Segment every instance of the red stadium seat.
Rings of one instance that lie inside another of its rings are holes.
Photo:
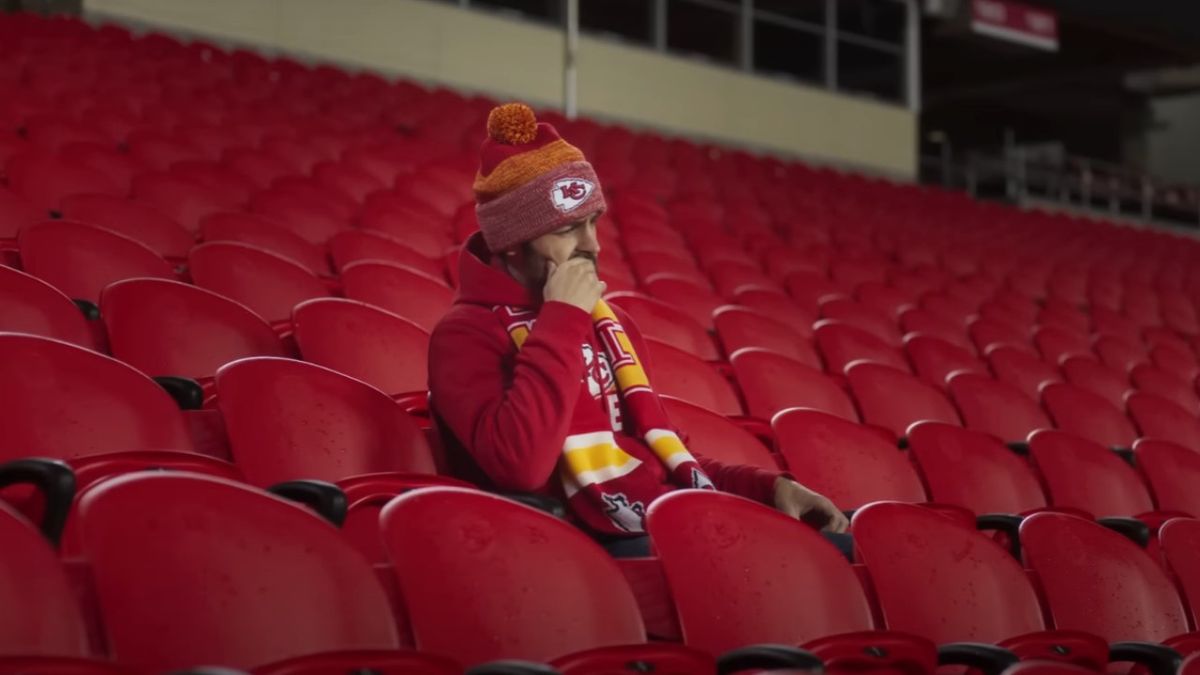
[[[1130,371],[1130,377],[1136,390],[1168,399],[1192,414],[1200,414],[1200,399],[1193,384],[1194,379],[1184,379],[1187,373],[1177,370],[1167,370],[1159,366],[1148,364],[1139,364]]]
[[[117,358],[152,376],[178,376],[196,379],[205,384],[222,365],[246,356],[283,356],[284,348],[276,334],[262,319],[245,307],[209,291],[178,282],[152,279],[132,279],[113,284],[105,289],[100,302],[101,312],[108,329],[111,353]]]
[[[1011,385],[1033,400],[1039,400],[1042,385],[1049,383],[1061,382],[1061,376],[1057,368],[1050,363],[1028,352],[1003,344],[994,344],[986,352],[987,360],[996,379]]]
[[[215,162],[204,160],[187,160],[177,162],[169,166],[169,173],[225,195],[241,208],[248,202],[251,194],[255,188],[251,181],[227,169]]]
[[[725,417],[700,406],[669,396],[662,396],[661,400],[670,421],[680,432],[690,450],[702,456],[732,465],[748,465],[770,470],[778,470],[779,464],[763,441],[746,429]]]
[[[987,353],[989,347],[995,344],[1002,344],[1027,351],[1033,354],[1037,353],[1021,328],[988,319],[981,318],[972,322],[967,329],[972,341],[980,353]]]
[[[969,338],[965,325],[941,317],[928,310],[919,308],[906,311],[900,318],[900,326],[907,335],[915,333],[937,338],[952,344],[972,354],[976,353],[976,348]]]
[[[1125,396],[1131,387],[1128,374],[1124,371],[1118,371],[1105,364],[1088,357],[1072,357],[1064,360],[1061,365],[1061,370],[1067,383],[1101,396],[1112,405],[1123,410]]]
[[[96,348],[94,335],[80,309],[65,295],[45,282],[12,268],[0,265],[0,331],[26,333],[60,340],[88,348]]]
[[[722,415],[734,416],[743,414],[742,405],[732,384],[712,365],[689,353],[649,338],[646,342],[649,353],[643,356],[648,365],[650,380],[657,394],[676,397]]]
[[[78,164],[59,154],[39,150],[20,154],[10,159],[5,166],[9,188],[26,199],[29,203],[42,212],[43,217],[52,211],[61,212],[63,198],[76,194],[104,194],[121,196],[123,191],[116,181],[104,173]]]
[[[958,642],[992,643],[1010,649],[1022,658],[1073,661],[1101,670],[1108,659],[1108,645],[1102,640],[1082,632],[1047,629],[1036,590],[1019,563],[1001,547],[974,530],[933,510],[906,504],[882,503],[869,506],[856,513],[852,523],[857,549],[867,567],[887,626],[893,630],[923,636],[939,644]]]
[[[1170,400],[1157,396],[1140,392],[1134,392],[1127,396],[1126,403],[1130,417],[1141,432],[1142,437],[1171,441],[1200,452],[1200,422],[1193,413],[1183,409]]]
[[[834,283],[820,273],[812,271],[802,271],[789,274],[785,281],[786,290],[802,310],[815,315],[823,300],[840,295],[844,296],[845,292],[842,287]]]
[[[709,330],[713,324],[713,312],[726,303],[723,299],[711,291],[696,285],[685,278],[662,274],[655,274],[643,281],[642,286],[648,295],[662,302],[675,307],[688,314],[702,326]]]
[[[72,298],[95,302],[104,287],[113,282],[136,277],[175,278],[174,272],[169,264],[152,250],[139,242],[103,228],[70,221],[47,221],[22,229],[18,240],[24,270],[45,281]]]
[[[927,497],[920,480],[906,456],[880,432],[831,415],[809,409],[790,409],[780,413],[772,421],[780,452],[789,471],[811,489],[827,497],[842,510],[852,510],[874,501],[885,500],[912,502],[926,502]]]
[[[605,296],[606,301],[627,313],[634,321],[644,336],[672,345],[705,360],[713,361],[720,360],[721,356],[712,338],[705,328],[697,323],[686,313],[659,301],[639,293],[612,293]]]
[[[1120,448],[1129,448],[1137,437],[1137,433],[1129,419],[1120,409],[1114,407],[1100,395],[1068,384],[1056,383],[1043,387],[1041,400],[1057,428],[1109,447]]]
[[[824,360],[826,371],[833,375],[841,375],[850,363],[860,360],[868,360],[882,363],[907,372],[911,372],[910,366],[902,353],[890,344],[871,334],[857,327],[838,320],[824,319],[814,324],[814,341]]]
[[[417,393],[423,406],[427,386],[427,364],[430,334],[412,322],[367,304],[351,300],[328,298],[312,300],[297,305],[292,314],[295,337],[303,360],[324,366],[366,382],[393,396]]]
[[[905,350],[917,375],[930,384],[942,389],[946,388],[946,379],[954,372],[962,371],[987,374],[987,368],[973,353],[937,336],[921,333],[911,333],[905,337]]]
[[[454,292],[441,280],[430,277],[410,268],[390,263],[371,261],[364,261],[349,265],[341,271],[345,297],[368,303],[413,321],[427,331],[431,331],[449,309],[454,299]]]
[[[430,259],[405,245],[399,240],[382,233],[365,230],[347,230],[337,233],[329,242],[330,252],[336,269],[341,270],[356,262],[371,260],[380,260],[409,267],[439,280],[443,279],[445,275],[444,265],[440,259]]]
[[[1037,403],[1012,386],[985,376],[971,373],[960,373],[949,378],[948,388],[967,428],[990,434],[1006,442],[1024,441],[1027,436],[1035,430],[1049,428],[1053,426]]]
[[[689,253],[684,249],[674,253],[651,251],[638,252],[630,250],[629,257],[629,262],[637,276],[638,280],[643,281],[656,274],[667,274],[684,278],[697,285],[706,288],[712,287],[710,281],[699,269]]]
[[[1151,347],[1150,354],[1150,359],[1158,368],[1192,382],[1200,372],[1195,354],[1185,345],[1158,344]]]
[[[868,282],[858,286],[855,290],[855,296],[862,305],[880,312],[894,322],[902,315],[909,310],[915,308],[916,302],[909,294],[878,282]]]
[[[771,290],[782,290],[774,281],[767,277],[763,271],[756,265],[751,263],[726,260],[708,263],[705,269],[708,273],[718,294],[728,300],[732,300],[741,289],[757,288]]]
[[[717,335],[727,355],[748,347],[757,347],[770,350],[801,362],[813,368],[821,368],[821,362],[808,338],[768,315],[750,308],[735,306],[726,306],[717,310],[713,317]]]
[[[207,242],[236,242],[249,245],[290,259],[316,275],[330,275],[330,268],[323,250],[300,237],[279,224],[250,214],[229,212],[211,215],[201,221],[201,238]]]
[[[285,225],[287,229],[309,242],[318,245],[323,245],[335,234],[350,227],[351,219],[317,195],[298,190],[286,189],[272,189],[257,194],[252,198],[250,207],[252,212]]]
[[[192,233],[199,233],[201,221],[207,216],[239,208],[237,200],[229,198],[219,192],[168,173],[149,173],[141,175],[134,179],[132,193],[135,200],[144,202],[154,207]]]
[[[1200,453],[1172,442],[1149,439],[1139,439],[1133,446],[1136,466],[1149,488],[1159,510],[1180,512],[1195,517],[1200,511],[1200,495],[1194,488],[1200,478]]]
[[[1093,345],[1093,349],[1104,363],[1118,373],[1126,374],[1137,364],[1147,362],[1148,358],[1146,351],[1142,345],[1115,337],[1101,335]]]
[[[665,643],[649,644],[636,600],[615,561],[576,527],[539,511],[489,494],[452,488],[440,488],[410,492],[390,502],[381,515],[382,528],[416,646],[423,651],[452,658],[469,667],[502,657],[550,662],[565,674],[620,671],[632,660],[664,672],[712,672],[711,656],[684,647]]]
[[[734,300],[736,304],[758,312],[788,326],[791,330],[807,339],[811,339],[812,333],[812,325],[815,320],[813,315],[804,311],[786,295],[781,292],[755,288],[744,289],[736,295]]]
[[[1175,577],[1189,610],[1193,624],[1200,615],[1200,521],[1192,518],[1176,518],[1166,522],[1159,531],[1161,549],[1169,569]],[[1192,656],[1187,661],[1193,661],[1198,657]],[[1182,674],[1186,672],[1186,667],[1178,672]]]
[[[1157,513],[1146,486],[1139,479],[1135,471],[1116,454],[1104,446],[1062,431],[1046,430],[1033,434],[1029,439],[1031,461],[1042,477],[1051,504],[1083,512],[1096,517],[1135,517],[1151,526],[1152,535],[1171,514]]]
[[[1059,629],[1083,631],[1099,636],[1110,642],[1137,641],[1164,643],[1182,648],[1186,652],[1194,651],[1195,638],[1186,635],[1188,630],[1187,616],[1174,584],[1155,560],[1127,538],[1100,525],[1077,516],[1053,513],[1040,513],[1029,517],[1021,525],[1020,536],[1027,563],[1041,581],[1048,614]]]
[[[820,371],[782,355],[760,348],[747,348],[734,353],[730,358],[734,373],[745,400],[748,414],[763,420],[770,420],[777,412],[794,407],[812,408],[853,421],[858,421],[858,415],[846,392],[833,380]]]
[[[901,341],[901,334],[894,319],[871,308],[849,299],[841,298],[834,298],[820,304],[820,313],[823,318],[836,320],[842,323],[856,327],[892,345],[899,345]]]
[[[924,422],[910,427],[907,438],[909,451],[934,502],[965,508],[976,514],[1022,514],[1047,507],[1047,502],[1038,479],[1027,462],[990,435],[951,425],[934,422]]]
[[[187,230],[150,206],[121,197],[98,194],[84,194],[66,197],[62,203],[62,213],[65,218],[99,226],[140,242],[162,257],[172,259],[183,259],[194,242],[194,238]]]
[[[289,324],[293,308],[302,301],[332,295],[326,285],[310,271],[292,260],[245,244],[230,242],[209,242],[193,248],[188,257],[190,275],[196,285],[241,303],[274,325]]]
[[[91,565],[110,652],[122,664],[139,671],[160,672],[214,662],[264,673],[297,671],[272,668],[273,663],[304,657],[331,670],[346,671],[362,667],[401,673],[457,673],[454,662],[397,651],[403,646],[388,599],[368,561],[341,540],[338,532],[303,508],[252,488],[214,478],[177,474],[142,474],[113,479],[95,487],[82,498],[79,513],[84,552]]]
[[[758,643],[805,646],[837,672],[896,668],[900,673],[909,670],[930,672],[936,668],[934,645],[920,638],[875,630],[872,608],[852,568],[839,553],[805,525],[753,502],[722,493],[683,491],[664,496],[653,503],[647,512],[647,527],[662,565],[686,643],[714,655]],[[730,601],[740,598],[756,598],[755,603]],[[801,605],[794,598],[807,598]]]
[[[906,372],[897,370],[889,366],[867,361],[860,361],[851,364],[846,370],[846,379],[864,423],[880,427],[889,431],[899,439],[905,437],[910,426],[917,422],[932,421],[956,425],[961,424],[957,412],[942,391]]]
[[[0,240],[15,239],[18,233],[24,226],[31,225],[46,218],[50,213],[46,210],[40,210],[22,196],[0,186]]]

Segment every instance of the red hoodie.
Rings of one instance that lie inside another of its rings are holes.
[[[607,359],[588,313],[564,302],[542,302],[540,292],[531,292],[494,263],[479,233],[470,238],[460,257],[460,289],[453,307],[435,328],[430,343],[429,380],[433,409],[445,431],[452,435],[447,449],[449,461],[463,474],[475,468],[497,489],[545,494],[562,499],[564,494],[556,471],[571,418],[588,371],[583,354],[589,347],[594,355]],[[718,489],[773,505],[775,480],[781,474],[747,466],[731,466],[697,455],[697,460]],[[643,463],[637,470],[654,472],[664,494],[675,489],[664,466],[642,440],[619,428],[613,430],[621,447]],[[494,309],[499,304],[538,311],[537,321],[519,352]],[[653,388],[653,370],[644,341],[630,317],[614,308],[645,368]],[[606,396],[596,396],[596,405],[607,407]]]

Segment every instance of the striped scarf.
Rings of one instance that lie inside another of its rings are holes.
[[[614,427],[620,427],[636,438],[642,439],[667,470],[672,484],[678,488],[714,489],[712,483],[670,425],[628,336],[610,307],[601,299],[591,314],[595,331],[612,367],[620,398],[624,402],[627,419],[620,422],[606,414],[596,399],[607,395],[604,385],[591,373],[604,370],[592,367],[600,356],[592,354],[591,344],[582,345],[583,357],[588,365],[562,450],[559,473],[571,511],[596,531],[614,534],[642,533],[645,509],[654,498],[669,491],[648,471],[638,470],[642,462],[621,448]],[[499,306],[494,308],[519,350],[532,329],[536,316],[534,312],[513,307]],[[620,402],[613,400],[608,405],[619,406]]]

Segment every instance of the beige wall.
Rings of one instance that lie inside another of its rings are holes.
[[[559,104],[562,96],[562,35],[555,29],[422,0],[85,0],[85,10],[96,16],[241,43],[507,97],[516,97],[540,104]],[[604,40],[583,37],[579,54],[579,107],[582,113],[654,128],[906,177],[916,173],[916,117],[906,109],[771,80]]]

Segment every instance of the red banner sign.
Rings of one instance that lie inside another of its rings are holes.
[[[1058,21],[1055,12],[1007,0],[972,0],[971,9],[971,27],[974,32],[1040,49],[1054,51],[1058,50]]]

